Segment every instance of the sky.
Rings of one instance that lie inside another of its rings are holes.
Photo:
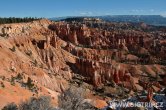
[[[55,17],[74,16],[90,16],[111,15],[161,15],[166,16],[166,0],[1,0],[0,5],[0,17],[41,17],[50,18]]]

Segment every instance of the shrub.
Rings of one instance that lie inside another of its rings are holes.
[[[0,76],[0,79],[5,80],[6,79],[5,76]]]
[[[5,86],[3,82],[0,83],[2,88],[5,88]]]
[[[72,87],[70,88],[64,92],[64,93],[60,95],[58,101],[59,107],[63,110],[97,110],[97,109],[93,107],[93,106],[83,100],[85,99],[83,98],[84,94],[85,91],[81,88],[77,89]]]
[[[11,79],[10,84],[14,86],[15,84],[15,77],[11,76]]]
[[[23,77],[21,73],[17,73],[19,74],[16,76],[16,79],[21,80],[23,79]]]
[[[36,68],[38,65],[38,63],[36,59],[32,61],[33,64]]]
[[[17,51],[16,50],[15,46],[11,47],[13,48],[8,48],[13,52]]]
[[[15,103],[12,103],[5,106],[2,110],[59,110],[57,109],[52,107],[51,104],[51,98],[48,96],[42,96],[38,98],[32,97],[28,100],[24,102],[23,102],[17,106]]]
[[[53,110],[53,107],[51,105],[51,98],[47,96],[42,96],[38,98],[33,97],[26,101],[21,103],[19,106],[19,110]]]
[[[32,82],[34,81],[30,79],[32,78],[28,77],[27,83],[26,83],[28,88],[31,90],[34,86],[34,84]]]
[[[1,110],[18,110],[18,108],[16,104],[15,103],[11,103],[7,105]]]
[[[2,34],[0,34],[1,37],[7,37],[9,35],[5,33]]]
[[[59,104],[59,108],[61,109],[53,108],[51,105],[51,98],[48,96],[40,96],[39,98],[33,97],[32,96],[29,100],[22,102],[17,106],[16,104],[12,103],[4,107],[2,110],[99,110],[88,103],[84,101],[86,100],[83,99],[84,92],[83,89],[79,89],[71,88],[67,90],[64,93],[59,96],[59,101],[58,99]]]
[[[29,50],[25,52],[28,56],[32,56],[32,52],[33,51]]]

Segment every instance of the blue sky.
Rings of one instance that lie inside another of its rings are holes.
[[[109,15],[166,15],[166,0],[1,0],[0,4],[0,17],[49,17],[53,17],[72,16],[88,16]]]

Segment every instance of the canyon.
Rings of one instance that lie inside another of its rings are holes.
[[[98,108],[102,108],[107,105],[107,101],[114,99],[121,99],[141,93],[144,91],[150,91],[149,88],[153,88],[153,92],[160,92],[166,85],[166,27],[161,27],[149,25],[142,23],[126,23],[108,22],[95,18],[83,18],[82,22],[72,18],[68,21],[58,21],[56,22],[45,19],[38,20],[26,23],[17,23],[0,25],[0,86],[0,108],[11,102],[19,103],[22,101],[27,99],[32,96],[37,97],[43,95],[47,95],[51,96],[53,105],[58,106],[58,96],[66,90],[72,85],[73,86],[84,88],[86,92],[85,98],[90,99],[92,104]],[[151,101],[152,96],[150,94],[147,99]]]

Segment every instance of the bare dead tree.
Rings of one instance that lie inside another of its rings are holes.
[[[59,101],[58,99],[59,107],[63,110],[97,110],[97,108],[93,107],[93,106],[86,102],[85,101],[83,97],[84,97],[85,90],[81,88],[77,88],[77,89],[73,87],[70,88],[64,92],[64,93],[59,96]]]

